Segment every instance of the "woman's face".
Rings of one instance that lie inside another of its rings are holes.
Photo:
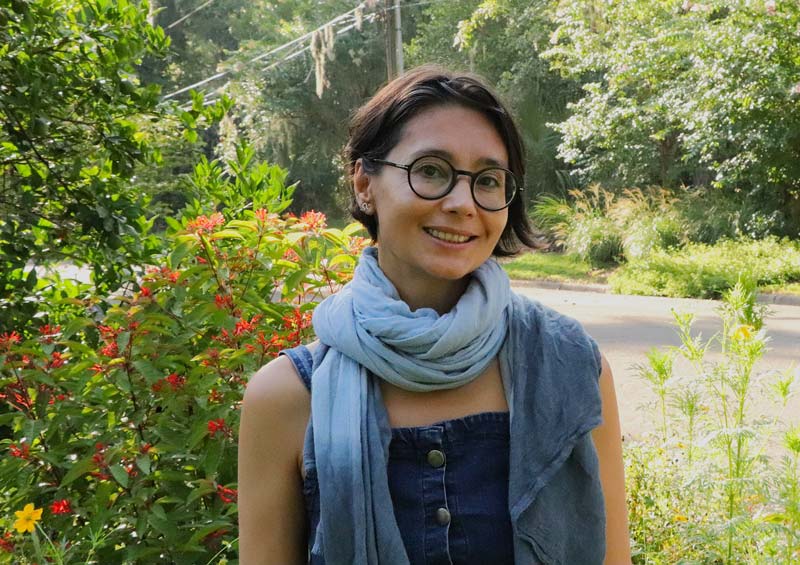
[[[370,203],[378,219],[378,235],[379,263],[386,276],[397,286],[408,284],[439,284],[461,280],[490,257],[506,225],[508,210],[489,212],[477,206],[470,191],[470,178],[460,175],[453,190],[439,200],[426,200],[419,197],[409,188],[406,170],[383,165],[377,175],[366,175],[359,163],[356,170],[356,189],[359,199]],[[406,123],[400,141],[384,159],[406,166],[420,156],[433,154],[443,157],[457,169],[474,172],[493,166],[508,168],[508,156],[504,142],[489,120],[477,111],[461,106],[449,105],[425,109]]]

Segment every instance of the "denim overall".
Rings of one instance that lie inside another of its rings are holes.
[[[509,418],[506,412],[488,412],[420,427],[393,429],[388,468],[388,477],[394,512],[411,565],[462,565],[482,563],[497,565],[513,565],[513,536],[508,508]],[[306,469],[303,489],[309,522],[309,539],[313,540],[319,518],[319,502],[316,469]],[[306,387],[310,390],[312,357],[308,349],[302,346],[282,352],[292,360]],[[314,555],[309,563],[324,563],[323,558]]]
[[[529,299],[514,294],[514,311],[523,313],[512,318],[506,345],[511,353],[501,367],[505,389],[524,399],[524,410],[513,413],[483,413],[421,427],[392,429],[388,467],[388,478],[394,513],[411,565],[465,564],[602,565],[605,553],[605,514],[597,457],[589,432],[600,423],[601,406],[598,383],[601,363],[597,345],[574,320]],[[309,564],[325,564],[320,548],[314,544],[320,513],[312,427],[309,421],[303,453],[304,479],[303,488],[308,518]],[[282,352],[290,358],[309,391],[315,360],[307,348],[302,346]],[[515,419],[528,421],[527,428],[537,430],[536,438],[509,436]],[[509,484],[509,465],[532,470],[523,484]],[[517,501],[509,513],[509,495]]]

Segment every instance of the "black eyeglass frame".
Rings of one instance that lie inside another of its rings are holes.
[[[470,189],[473,200],[477,206],[484,210],[491,212],[500,211],[507,208],[512,204],[518,193],[522,192],[524,189],[518,182],[514,173],[510,170],[502,167],[494,166],[485,168],[473,173],[469,171],[456,169],[449,161],[437,155],[422,155],[407,165],[397,163],[382,159],[364,157],[364,159],[375,163],[392,166],[406,171],[408,184],[414,194],[420,198],[431,201],[443,198],[452,191],[457,183],[459,176],[464,175],[470,178]],[[453,172],[450,184],[446,190],[440,195],[435,197],[425,196],[420,194],[415,190],[411,181],[411,171],[415,163],[423,159],[433,157],[439,159],[447,164]],[[490,170],[500,170],[510,175],[514,183],[514,192],[508,201],[503,207],[497,208],[489,208],[479,203],[475,196],[475,183],[477,178],[481,175]]]

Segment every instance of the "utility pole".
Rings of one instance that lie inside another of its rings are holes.
[[[384,0],[386,17],[386,51],[387,71],[388,79],[391,80],[404,73],[403,46],[401,20],[400,0]]]

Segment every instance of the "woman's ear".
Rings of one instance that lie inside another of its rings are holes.
[[[353,177],[353,188],[356,199],[358,205],[364,212],[369,213],[373,207],[373,202],[371,184],[371,179],[369,175],[366,171],[363,165],[363,161],[360,157],[354,164]]]

